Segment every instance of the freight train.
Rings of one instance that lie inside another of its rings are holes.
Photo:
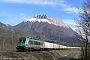
[[[36,39],[31,37],[20,37],[22,38],[18,38],[20,39],[18,40],[16,49],[19,51],[24,50],[42,50],[55,49],[80,49],[80,47],[71,47],[62,45],[55,43],[44,41],[40,39]]]

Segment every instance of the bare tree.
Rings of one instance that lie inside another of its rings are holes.
[[[87,1],[83,3],[83,5],[82,9],[79,14],[80,19],[76,19],[77,23],[77,25],[80,35],[85,39],[82,39],[84,48],[84,51],[83,55],[84,53],[84,58],[87,60],[88,54],[88,42],[89,44],[88,39],[89,41],[88,37],[90,34],[90,0],[85,0]],[[81,38],[80,37],[80,39],[81,39]]]

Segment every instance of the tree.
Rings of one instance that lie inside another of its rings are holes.
[[[84,55],[84,58],[87,60],[88,54],[88,42],[89,44],[88,39],[89,41],[88,37],[90,34],[90,0],[85,0],[87,1],[83,3],[83,5],[82,9],[79,13],[79,15],[80,19],[76,19],[77,23],[77,26],[79,30],[80,35],[84,38],[83,39],[79,38],[83,41],[84,50],[84,54],[83,52]]]

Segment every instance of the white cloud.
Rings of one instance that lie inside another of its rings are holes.
[[[67,0],[0,0],[3,2],[15,3],[24,4],[33,4],[42,6],[45,5],[55,6],[59,6],[61,10],[61,6],[62,8],[62,10],[66,11],[68,13],[78,13],[79,9],[75,7],[71,7],[73,6],[65,1]]]
[[[1,1],[6,2],[17,3],[30,4],[43,5],[56,5],[60,2],[62,2],[62,0],[58,1],[60,0],[3,0]]]
[[[23,13],[18,14],[21,16],[22,16],[26,15]]]
[[[67,7],[63,10],[67,11],[67,13],[77,13],[78,14],[79,13],[79,9],[74,7]]]
[[[63,19],[64,23],[71,25],[76,25],[75,21],[73,20],[64,20]]]
[[[75,7],[74,7],[70,4],[64,1],[64,2],[59,5],[64,9],[62,10],[66,11],[68,13],[76,13],[76,14],[82,9],[79,9]]]

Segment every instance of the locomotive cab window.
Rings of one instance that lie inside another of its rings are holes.
[[[20,42],[24,43],[26,40],[26,38],[20,38],[18,42]]]

